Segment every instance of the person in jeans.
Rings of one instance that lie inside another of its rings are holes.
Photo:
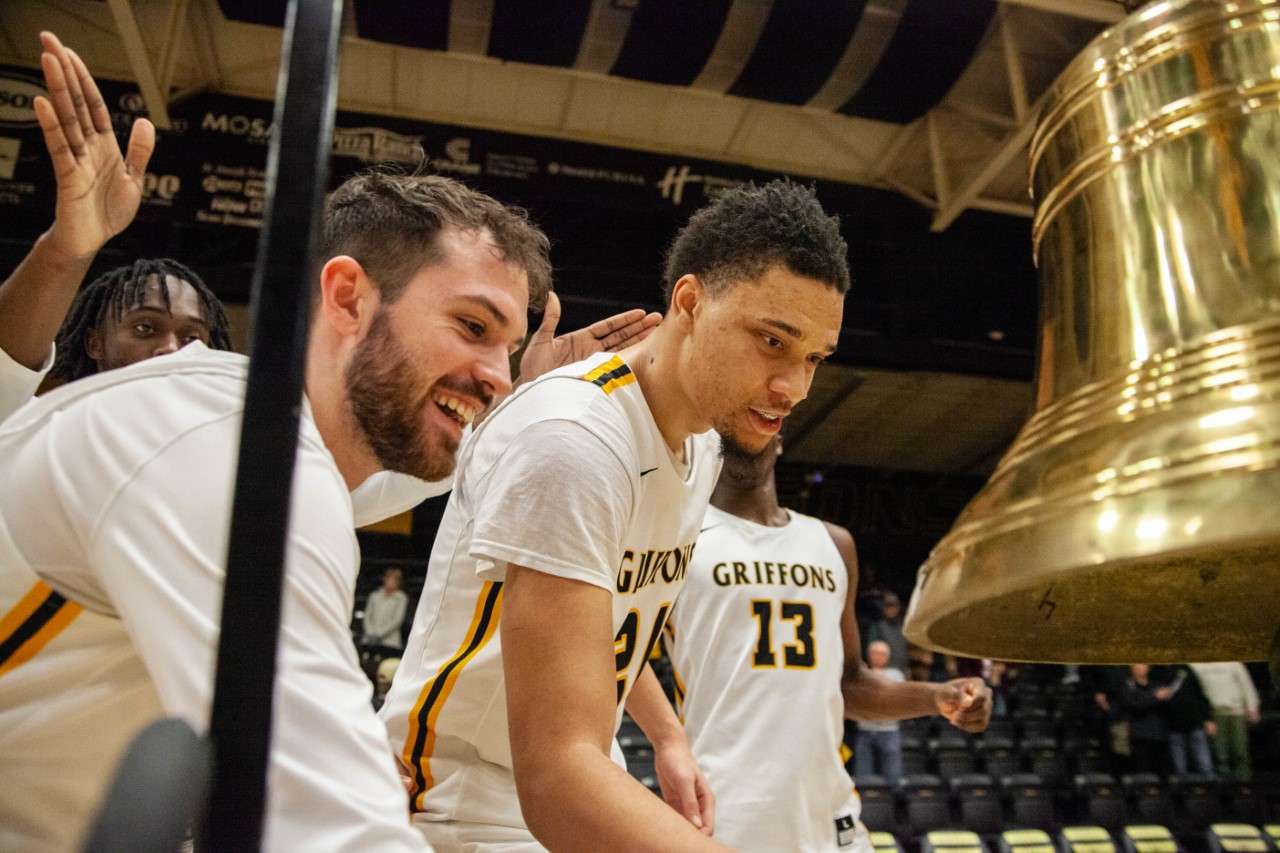
[[[902,771],[901,738],[898,720],[883,721],[859,721],[854,750],[855,778],[861,778],[878,773],[891,785],[896,785],[900,782]],[[867,650],[867,661],[872,671],[885,680],[902,683],[906,678],[900,669],[888,666],[892,650],[886,641],[877,640],[870,643]]]
[[[1196,774],[1213,775],[1214,769],[1208,740],[1217,733],[1211,707],[1194,672],[1183,665],[1174,668],[1171,685],[1173,692],[1164,708],[1169,735],[1169,750],[1171,773],[1184,775],[1189,771]]]
[[[1213,715],[1217,730],[1214,743],[1219,771],[1223,776],[1247,782],[1252,776],[1249,750],[1247,725],[1256,724],[1260,721],[1259,694],[1247,670],[1241,662],[1194,663],[1190,666],[1196,674],[1213,709]]]

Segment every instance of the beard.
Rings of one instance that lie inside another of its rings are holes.
[[[431,387],[421,375],[391,327],[389,314],[383,309],[379,309],[364,340],[358,344],[345,373],[346,391],[357,426],[382,468],[430,481],[441,480],[453,473],[459,441],[452,434],[441,430],[429,430],[425,418],[425,406],[436,405],[430,396]],[[491,396],[475,383],[461,383],[442,377],[436,384],[460,394],[469,395],[487,404]]]
[[[772,472],[777,455],[774,449],[776,444],[771,440],[759,449],[754,450],[743,445],[727,430],[718,430],[721,440],[721,452],[724,462],[721,476],[729,478],[737,487],[745,489],[754,488],[764,484]]]

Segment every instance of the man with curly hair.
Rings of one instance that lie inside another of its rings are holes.
[[[815,369],[836,347],[849,275],[839,223],[823,211],[812,190],[784,180],[732,190],[692,217],[669,251],[664,286],[668,312],[652,337],[613,356],[602,354],[551,372],[515,392],[484,422],[461,451],[456,485],[440,527],[407,649],[381,715],[413,786],[414,821],[437,850],[584,850],[675,851],[724,849],[713,840],[713,797],[647,661],[680,590],[721,463],[721,444],[743,455],[760,454],[810,388]],[[665,805],[613,761],[610,747],[624,707],[653,741]]]

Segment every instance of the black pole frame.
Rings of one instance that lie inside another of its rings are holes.
[[[267,170],[268,201],[261,234],[253,284],[252,321],[253,340],[235,484],[210,730],[214,763],[209,805],[200,840],[203,851],[258,850],[261,844],[286,543],[308,336],[310,292],[315,275],[315,250],[328,178],[336,105],[336,85],[342,0],[289,0]]]

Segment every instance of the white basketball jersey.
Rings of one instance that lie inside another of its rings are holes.
[[[686,583],[664,638],[676,674],[677,696],[693,753],[707,777],[717,802],[716,837],[736,849],[752,851],[829,851],[848,849],[859,813],[852,783],[839,758],[844,716],[840,682],[845,658],[840,623],[847,604],[848,570],[823,522],[789,510],[790,522],[780,527],[766,527],[709,507]]]
[[[683,459],[673,457],[656,425],[635,376],[619,356],[602,354],[547,374],[519,390],[484,421],[460,451],[455,487],[435,539],[425,585],[402,661],[381,712],[394,750],[414,772],[419,790],[412,803],[416,821],[451,821],[524,828],[512,773],[499,625],[502,603],[502,579],[508,563],[597,585],[612,593],[617,671],[617,723],[628,692],[658,638],[685,577],[702,518],[720,468],[719,439],[713,432],[691,437],[683,447]],[[602,468],[610,474],[600,492]]]

